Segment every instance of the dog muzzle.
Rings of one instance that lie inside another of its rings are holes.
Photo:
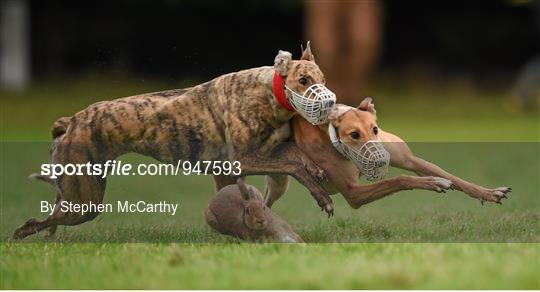
[[[314,84],[307,88],[302,96],[286,86],[285,87],[290,94],[289,95],[288,100],[294,109],[311,124],[317,125],[327,122],[330,111],[336,102],[336,95],[322,84]]]
[[[341,154],[353,162],[368,181],[373,182],[383,179],[387,175],[390,159],[390,155],[383,146],[382,142],[378,140],[371,140],[366,142],[358,149],[341,142],[341,141],[338,137],[335,129],[331,123],[329,123],[329,129],[328,129],[330,138],[333,145]]]

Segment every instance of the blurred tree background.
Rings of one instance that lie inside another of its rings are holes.
[[[304,42],[304,3],[300,1],[178,1],[166,0],[144,1],[75,1],[59,0],[41,1],[29,1],[32,76],[37,79],[69,77],[91,71],[115,71],[142,76],[150,76],[175,80],[199,78],[206,79],[239,69],[271,64],[277,49],[288,49],[298,56],[300,52],[300,44]],[[525,63],[539,52],[539,34],[534,2],[506,1],[386,1],[383,5],[383,33],[378,70],[389,71],[415,66],[431,68],[445,74],[466,73],[481,81],[499,79],[511,80]]]
[[[116,1],[20,0],[1,0],[0,95],[4,108],[11,108],[2,113],[8,137],[18,137],[24,133],[42,133],[59,115],[69,115],[95,101],[146,92],[188,86],[236,70],[272,64],[278,49],[291,51],[296,58],[300,56],[300,45],[311,39],[315,57],[325,73],[330,86],[343,99],[345,86],[336,81],[346,80],[356,93],[350,104],[367,95],[374,96],[385,121],[397,128],[405,126],[395,115],[406,108],[425,115],[430,113],[441,120],[446,116],[449,130],[455,128],[460,115],[468,118],[492,115],[482,123],[489,126],[495,118],[493,111],[513,112],[518,120],[525,109],[535,113],[526,121],[522,136],[538,138],[538,102],[540,95],[540,1],[530,0],[460,1],[378,1],[360,0],[320,1],[280,0],[274,1],[252,0],[227,1],[121,0]],[[336,20],[354,19],[348,23],[335,26],[336,35],[351,25],[352,33],[327,40],[319,37],[332,12],[323,7],[319,14],[313,13],[314,7],[329,3],[341,7],[341,14],[358,9],[352,16],[333,15]],[[330,61],[324,52],[331,46],[336,46],[340,62]],[[358,46],[353,43],[347,50],[346,39],[360,37]],[[401,130],[418,129],[417,125],[424,122],[419,119]],[[509,134],[524,127],[520,125],[507,125]],[[430,137],[435,140],[439,129],[434,128]],[[336,43],[344,39],[346,44],[340,47]],[[13,82],[17,77],[24,82]]]

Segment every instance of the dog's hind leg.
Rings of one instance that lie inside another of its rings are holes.
[[[60,192],[57,196],[56,204],[52,214],[44,220],[40,221],[33,218],[26,221],[22,226],[15,230],[12,238],[20,239],[45,229],[53,233],[58,225],[77,225],[93,219],[99,215],[99,212],[91,211],[86,213],[76,212],[62,208],[62,202],[69,202],[79,204],[102,204],[106,181],[103,178],[95,176],[72,176],[62,175],[57,181]]]
[[[290,179],[288,175],[273,174],[271,175],[265,175],[265,186],[264,199],[267,206],[269,207],[282,196],[283,196],[289,187]],[[218,175],[214,175],[214,180],[216,192],[222,188],[228,185],[235,184],[237,179],[233,176]]]
[[[265,203],[268,207],[272,207],[273,203],[279,199],[280,197],[284,195],[287,190],[289,186],[290,181],[290,177],[287,175],[282,175],[275,174],[271,175],[265,175],[265,182],[266,182],[265,186],[264,199]]]
[[[50,216],[44,220],[40,221],[34,218],[27,220],[21,227],[17,228],[12,236],[13,239],[21,239],[29,235],[35,234],[44,229],[47,229],[49,232],[48,236],[51,236],[56,231],[57,225],[67,217],[67,213],[60,212],[60,206],[56,204],[55,208]]]
[[[214,179],[215,191],[217,192],[224,187],[228,185],[236,184],[236,177],[232,176],[224,175],[214,175],[213,178]]]
[[[25,237],[39,232],[42,230],[47,229],[48,233],[48,236],[52,236],[56,231],[58,225],[76,225],[94,219],[99,213],[92,212],[84,214],[72,212],[65,212],[61,211],[61,207],[57,206],[53,212],[54,213],[44,220],[40,221],[34,218],[28,220],[20,227],[16,229],[12,237],[15,239],[21,239]]]
[[[57,225],[54,225],[47,228],[46,229],[47,233],[47,237],[53,237],[55,234],[57,230]],[[61,196],[57,191],[55,201],[55,206],[59,205],[59,204],[61,200]]]
[[[32,173],[28,178],[42,181],[52,185],[55,186],[55,180],[50,178],[49,176],[40,175],[36,173]],[[55,233],[57,229],[57,226],[52,226],[47,228],[48,234],[47,236],[52,237]],[[61,199],[61,196],[59,192],[57,192],[56,194],[55,203],[53,203],[57,206]]]

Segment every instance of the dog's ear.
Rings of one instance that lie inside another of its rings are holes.
[[[315,61],[314,55],[312,53],[310,46],[310,41],[308,41],[305,50],[303,50],[302,55],[300,59],[300,60]]]
[[[336,128],[338,128],[341,120],[341,118],[344,114],[350,110],[354,109],[355,108],[345,105],[341,104],[337,104],[332,108],[328,117],[329,122]]]
[[[286,76],[291,64],[292,59],[292,55],[290,52],[279,50],[279,51],[274,61],[274,67],[277,73],[281,75],[282,76]]]
[[[363,99],[357,108],[360,110],[371,112],[372,114],[376,115],[376,112],[375,107],[373,103],[373,99],[371,97],[367,97]]]

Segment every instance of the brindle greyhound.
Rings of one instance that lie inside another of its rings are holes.
[[[340,192],[352,208],[358,208],[363,205],[403,190],[422,189],[443,192],[448,189],[457,189],[481,201],[500,203],[512,189],[507,187],[487,188],[466,181],[445,171],[438,166],[414,155],[404,141],[396,135],[384,131],[377,126],[376,112],[371,98],[365,98],[357,108],[341,105],[335,105],[329,117],[329,121],[337,131],[342,142],[354,147],[358,147],[366,141],[380,139],[390,154],[390,165],[399,168],[416,172],[419,176],[402,175],[366,185],[361,185],[358,180],[361,174],[353,163],[338,152],[331,143],[328,132],[328,124],[316,126],[310,124],[304,119],[299,116],[293,117],[291,124],[294,141],[300,149],[318,165],[322,168],[328,178],[323,184],[330,194]],[[268,175],[266,181],[265,200],[269,207],[286,192],[289,180],[288,176],[280,175]]]
[[[96,103],[68,118],[60,118],[52,129],[54,141],[51,150],[50,163],[68,164],[103,163],[126,153],[133,152],[149,156],[163,162],[172,163],[180,159],[193,161],[208,160],[235,160],[241,163],[242,175],[270,174],[275,173],[290,175],[307,187],[319,205],[330,215],[333,211],[332,202],[320,182],[324,177],[323,172],[314,164],[292,143],[284,143],[290,136],[289,121],[293,114],[284,108],[277,102],[273,93],[272,83],[275,72],[282,76],[288,87],[301,94],[312,84],[325,84],[324,75],[313,60],[311,51],[308,45],[300,60],[293,60],[289,52],[279,51],[272,66],[255,68],[224,75],[205,83],[187,89],[158,92]],[[91,202],[97,204],[102,202],[106,183],[104,178],[89,175],[75,176],[62,175],[53,181],[57,191],[56,207],[49,217],[41,221],[32,218],[14,232],[13,238],[21,238],[48,228],[50,233],[54,233],[57,225],[76,225],[93,219],[100,213],[89,213],[61,212],[60,203],[66,201],[82,204]],[[215,177],[216,189],[236,182],[234,177]]]

